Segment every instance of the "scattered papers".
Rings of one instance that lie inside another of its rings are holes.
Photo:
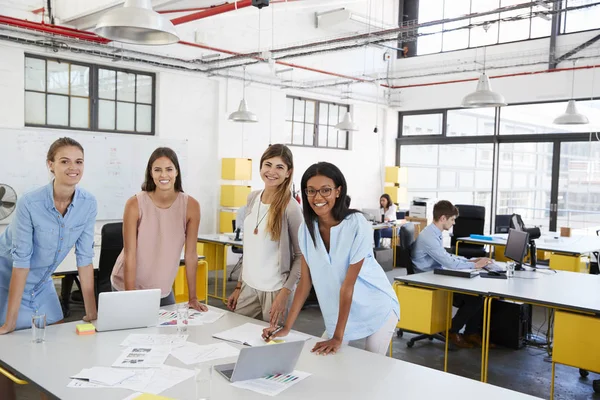
[[[133,374],[131,377],[115,385],[110,386],[76,379],[71,380],[67,386],[70,388],[110,388],[127,389],[139,392],[144,392],[146,387],[153,379],[156,369],[146,369],[132,370],[114,369],[117,371],[126,371]]]
[[[189,313],[188,322],[188,326],[196,326],[213,323],[223,316],[226,313],[210,310],[203,312],[197,311],[190,308]],[[159,320],[158,325],[159,327],[170,326],[177,326],[177,312],[168,310],[161,309],[159,312]]]
[[[262,378],[236,382],[232,383],[231,385],[236,387],[253,391],[264,395],[275,396],[311,375],[312,374],[296,370],[289,374],[280,374],[272,375]]]
[[[116,361],[112,365],[113,367],[126,368],[158,368],[163,365],[169,355],[171,350],[171,346],[158,346],[154,347],[130,347],[123,351]]]
[[[185,345],[171,350],[171,354],[183,363],[187,365],[195,364],[228,357],[235,357],[239,355],[240,350],[226,343],[219,343],[207,345],[200,345],[193,343],[186,343]]]
[[[120,370],[108,367],[92,367],[94,368],[85,369],[70,378],[89,382],[91,383],[109,386],[113,386],[135,375],[133,372],[125,370]]]
[[[262,346],[267,344],[262,338],[262,334],[264,327],[253,323],[247,323],[231,329],[213,335],[213,337],[223,340],[254,347],[257,346]],[[277,342],[305,341],[310,339],[310,336],[295,332],[291,332],[287,337],[277,337]]]
[[[186,343],[188,335],[180,335],[158,334],[130,334],[121,344],[121,346],[132,347],[144,347],[167,346],[180,346]]]

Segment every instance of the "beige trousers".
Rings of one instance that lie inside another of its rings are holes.
[[[248,286],[243,281],[235,310],[236,313],[256,319],[261,319],[266,322],[270,322],[270,317],[269,313],[271,309],[273,302],[280,291],[266,292],[258,290]]]

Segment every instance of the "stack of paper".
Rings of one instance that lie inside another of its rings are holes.
[[[262,339],[262,335],[264,327],[253,323],[247,323],[231,329],[213,335],[213,337],[223,340],[254,347],[268,344]],[[291,333],[284,337],[277,337],[278,341],[286,342],[299,341],[305,341],[310,339],[310,336],[295,332],[289,332]]]
[[[205,312],[202,312],[190,309],[189,312],[188,322],[188,326],[196,326],[213,323],[223,316],[224,312],[209,310]],[[177,315],[176,311],[167,310],[161,309],[159,312],[159,319],[158,326],[162,327],[167,326],[177,326]]]
[[[225,343],[219,343],[207,345],[200,345],[193,343],[186,343],[185,345],[171,350],[171,354],[182,362],[187,365],[195,364],[223,358],[236,357],[239,355],[239,350]]]
[[[231,384],[233,386],[254,391],[258,393],[271,396],[275,396],[311,375],[309,373],[298,371],[294,371],[289,374],[282,374],[270,375],[264,378],[255,379],[235,382]]]
[[[122,353],[112,366],[114,367],[129,368],[157,368],[163,365],[169,355],[171,350],[171,346],[156,346],[152,347],[130,347],[123,351]]]

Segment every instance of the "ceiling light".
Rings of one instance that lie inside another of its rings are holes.
[[[351,116],[350,111],[346,112],[342,121],[338,123],[335,127],[337,130],[348,131],[358,131],[359,129],[356,123],[353,122]]]
[[[248,110],[247,104],[245,98],[245,91],[246,83],[245,79],[246,75],[245,69],[244,67],[243,88],[243,97],[240,103],[238,110],[230,114],[229,119],[235,122],[251,122],[253,123],[258,122],[258,117],[252,112]]]
[[[588,118],[585,115],[581,114],[577,111],[576,102],[573,98],[574,96],[575,70],[575,65],[576,61],[573,61],[572,78],[572,89],[571,100],[569,100],[565,113],[556,118],[553,122],[554,124],[563,125],[588,124],[589,122]]]
[[[484,55],[483,72],[479,78],[476,90],[463,98],[462,107],[468,107],[472,108],[479,107],[497,107],[506,106],[507,104],[504,98],[501,94],[492,91],[489,79],[485,72],[486,62],[486,49],[484,46]]]
[[[176,43],[180,40],[174,26],[168,18],[152,10],[151,0],[125,0],[124,6],[113,9],[103,14],[94,30],[96,34],[105,38],[119,42],[142,45],[163,45]]]

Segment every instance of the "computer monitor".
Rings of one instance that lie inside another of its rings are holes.
[[[529,234],[525,231],[518,230],[514,229],[510,229],[509,232],[504,254],[505,257],[511,259],[517,263],[516,269],[522,269],[522,264],[528,249],[529,239]]]

